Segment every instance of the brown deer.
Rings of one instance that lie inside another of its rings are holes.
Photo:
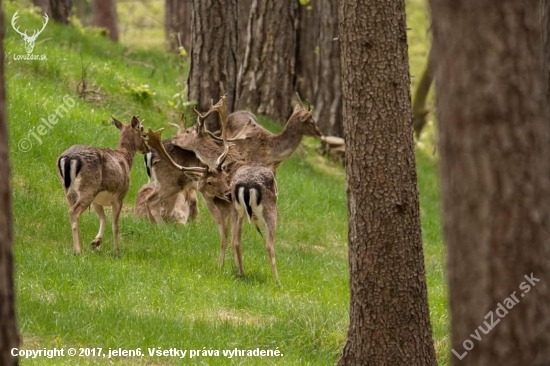
[[[116,150],[106,148],[100,149],[85,145],[74,145],[61,154],[57,161],[57,166],[60,180],[64,188],[66,198],[70,206],[69,213],[71,224],[73,240],[73,249],[75,254],[81,253],[81,248],[78,225],[79,215],[91,205],[101,221],[98,234],[92,242],[92,247],[97,248],[101,244],[107,219],[104,210],[104,206],[112,206],[112,228],[114,239],[114,251],[118,253],[119,247],[118,242],[119,218],[122,207],[123,200],[129,188],[130,180],[130,174],[135,152],[146,153],[148,149],[143,138],[143,126],[135,115],[128,126],[112,117],[113,123],[121,131],[119,142]]]
[[[234,253],[234,259],[239,271],[239,274],[244,276],[244,270],[241,247],[242,226],[245,219],[254,224],[257,230],[261,234],[258,223],[263,223],[266,231],[266,248],[274,276],[278,282],[278,273],[275,261],[274,246],[274,239],[278,216],[277,205],[277,198],[278,194],[275,176],[272,170],[263,164],[258,163],[254,163],[237,168],[231,180],[231,190],[230,197],[233,203],[232,212],[233,233],[232,234],[232,245]],[[223,251],[220,256],[223,264],[225,248],[222,248]]]
[[[167,198],[160,202],[160,213],[164,222],[174,222],[180,224],[186,224],[188,220],[196,217],[197,213],[197,198],[194,190],[189,190],[187,198],[183,192],[180,192]],[[152,182],[146,184],[141,187],[136,196],[136,202],[134,207],[134,211],[137,217],[151,219],[147,207],[147,199],[155,190],[158,184]]]
[[[237,162],[236,157],[229,152],[230,145],[226,144],[223,152],[219,155],[214,163],[210,165],[198,165],[194,167],[184,166],[176,162],[172,158],[173,154],[166,150],[167,144],[161,141],[161,137],[162,129],[155,132],[149,129],[147,133],[148,138],[147,142],[150,147],[154,149],[162,160],[173,172],[166,171],[162,174],[167,177],[184,175],[187,180],[194,183],[203,196],[207,207],[211,213],[219,229],[221,240],[221,247],[226,248],[230,227],[231,207],[230,200],[225,196],[229,189],[228,181],[229,177],[221,166],[228,166],[227,159],[235,159],[230,164],[231,166]],[[161,174],[156,174],[157,178],[161,184],[162,187]],[[162,188],[158,191],[162,193]]]
[[[299,145],[303,136],[322,137],[322,133],[318,129],[310,107],[306,108],[297,104],[283,131],[278,135],[273,134],[256,122],[252,113],[245,111],[235,112],[226,117],[222,116],[220,118],[226,118],[227,122],[225,127],[227,135],[227,141],[232,143],[244,159],[265,164],[275,172],[282,161],[288,158],[296,149]],[[203,115],[196,111],[198,115],[197,125],[184,130],[180,130],[174,140],[174,144],[183,148],[191,150],[201,157],[216,156],[216,152],[220,150],[220,146],[209,139],[221,142],[221,138],[206,130],[204,126],[204,121],[210,114],[219,109],[219,104],[223,103],[223,97],[218,104],[210,109],[207,113]]]
[[[278,281],[278,275],[275,260],[273,244],[278,214],[277,209],[277,188],[274,174],[271,169],[262,164],[249,162],[242,160],[234,160],[227,164],[223,165],[224,160],[228,157],[229,145],[225,138],[225,104],[223,99],[222,103],[214,107],[219,111],[222,122],[222,139],[224,143],[224,151],[217,161],[215,167],[186,173],[190,175],[195,175],[198,182],[198,188],[205,198],[205,200],[217,223],[222,237],[219,267],[223,266],[227,244],[226,236],[229,229],[228,219],[230,214],[234,225],[232,240],[234,251],[234,259],[240,275],[244,275],[241,247],[241,240],[242,224],[246,216],[253,223],[259,231],[258,223],[262,222],[266,229],[266,246],[274,275]],[[179,170],[186,170],[186,168],[177,164],[172,160],[167,152],[161,152],[163,148],[160,138],[161,130],[153,133],[150,129],[147,134],[149,138],[148,144],[158,150],[161,157],[167,160],[171,166]],[[232,205],[225,202],[231,200]]]
[[[175,222],[182,224],[186,224],[188,220],[197,216],[198,208],[195,192],[196,188],[196,182],[191,179],[182,171],[174,170],[165,160],[160,157],[157,149],[152,148],[147,155],[146,165],[151,178],[155,181],[152,191],[145,198],[145,208],[150,221],[160,224],[165,221],[162,214],[162,206],[170,212],[173,203],[177,202],[178,195],[182,194],[185,201],[185,211],[189,213]],[[190,167],[200,166],[201,162],[192,151],[182,149],[174,145],[171,138],[163,141],[162,143],[165,152],[171,156],[179,165]]]

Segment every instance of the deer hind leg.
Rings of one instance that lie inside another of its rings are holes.
[[[73,248],[74,254],[80,254],[82,250],[81,250],[78,221],[81,214],[83,212],[88,208],[92,200],[86,200],[78,199],[71,207],[69,210],[69,214],[71,225],[73,241]]]
[[[264,212],[264,223],[266,231],[266,248],[272,269],[275,279],[279,281],[278,273],[276,265],[274,249],[274,238],[276,229],[277,221],[277,212]]]
[[[104,232],[106,225],[107,217],[102,206],[96,203],[92,203],[92,207],[98,216],[100,221],[100,226],[99,231],[97,235],[91,244],[93,249],[96,249],[101,245]]]
[[[122,206],[122,200],[114,200],[112,203],[112,228],[114,240],[114,252],[117,253],[119,252],[118,233],[119,235],[119,217],[121,212]]]
[[[239,271],[240,277],[245,275],[242,257],[241,247],[241,243],[242,227],[244,220],[244,214],[239,214],[236,209],[233,209],[232,212],[233,223],[232,244],[235,264]]]

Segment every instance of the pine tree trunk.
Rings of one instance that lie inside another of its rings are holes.
[[[48,0],[33,0],[33,4],[41,9],[42,12],[47,14],[50,15],[51,13],[50,5],[50,1]]]
[[[50,6],[52,18],[56,21],[63,24],[69,24],[69,17],[71,9],[72,4],[72,0],[50,0]]]
[[[315,96],[315,91],[317,88],[317,69],[319,53],[320,12],[321,1],[317,0],[312,0],[306,5],[299,5],[299,25],[297,34],[298,54],[296,61],[296,89],[302,100],[308,99],[313,101]]]
[[[413,105],[413,127],[417,138],[420,138],[421,133],[426,124],[426,117],[429,112],[426,102],[427,100],[433,79],[433,75],[432,56],[430,52],[424,69],[420,77],[420,79],[414,94]]]
[[[249,20],[250,31],[246,46],[245,54],[238,78],[238,100],[237,105],[239,109],[249,108],[258,113],[268,115],[276,120],[283,121],[291,114],[291,99],[294,93],[295,77],[296,41],[296,32],[298,20],[297,14],[298,2],[294,0],[264,1],[253,0],[251,6]]]
[[[97,27],[106,28],[109,34],[109,39],[114,42],[118,42],[119,38],[118,25],[117,15],[116,0],[93,0],[94,23]]]
[[[193,13],[191,58],[188,82],[188,99],[198,101],[198,110],[207,111],[211,105],[211,99],[214,99],[214,103],[223,95],[227,94],[227,104],[228,112],[232,112],[235,107],[236,79],[237,71],[237,49],[238,43],[237,0],[193,0]],[[206,125],[212,132],[218,128],[218,118],[214,115],[206,121]]]
[[[15,301],[13,271],[13,259],[12,248],[13,236],[11,206],[10,172],[8,148],[8,142],[6,116],[6,100],[4,66],[3,56],[0,60],[0,366],[13,366],[18,364],[17,358],[11,355],[11,348],[18,348],[19,340],[16,324],[15,311]],[[4,19],[2,1],[0,0],[0,54],[4,54],[3,42],[4,38]]]
[[[429,313],[420,221],[419,204],[411,113],[405,9],[404,0],[391,1],[379,0],[339,0],[339,28],[341,52],[344,129],[346,144],[346,162],[349,226],[350,304],[350,322],[347,341],[338,365],[436,365]]]
[[[320,129],[325,135],[334,136],[343,136],[342,105],[341,79],[340,64],[340,45],[338,40],[334,40],[338,37],[338,0],[316,0],[320,22],[319,45],[319,54],[317,66],[317,86],[313,102],[315,107],[314,112],[314,117]]]
[[[445,237],[448,249],[448,266],[452,333],[453,365],[550,365],[550,165],[550,126],[545,101],[545,79],[542,75],[540,31],[540,3],[520,0],[462,0],[430,0],[433,18],[434,53],[437,60],[434,77],[437,97]],[[477,333],[481,334],[481,342],[471,338]],[[493,327],[487,335],[478,330],[485,329]],[[522,283],[532,288],[527,294]],[[525,279],[531,275],[541,282]]]
[[[180,46],[183,46],[188,53],[191,46],[192,0],[166,0],[165,5],[165,24],[166,38],[170,45],[170,50],[177,52]]]

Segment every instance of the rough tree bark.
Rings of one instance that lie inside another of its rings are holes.
[[[119,38],[118,24],[117,15],[116,0],[93,0],[94,24],[99,27],[107,29],[109,34],[109,39],[114,42],[118,42]]]
[[[299,1],[293,0],[265,1],[252,0],[248,26],[250,30],[247,41],[245,55],[240,69],[237,83],[238,87],[238,101],[237,105],[239,109],[249,108],[258,113],[268,115],[276,120],[283,121],[291,114],[291,99],[294,93],[295,77],[296,42],[296,31],[298,24],[297,10]]]
[[[69,17],[71,9],[72,4],[72,0],[50,0],[49,5],[50,3],[51,14],[53,19],[58,22],[64,24],[69,24]]]
[[[544,73],[546,80],[546,95],[550,105],[550,0],[541,0],[541,38],[543,50],[544,64]]]
[[[4,57],[0,58],[0,365],[7,366],[13,366],[18,364],[17,358],[11,355],[11,349],[18,347],[19,341],[16,324],[15,311],[14,301],[15,303],[13,272],[13,259],[12,248],[13,236],[11,206],[11,195],[10,182],[11,178],[8,151],[8,142],[6,116],[6,101],[4,67]],[[4,54],[3,50],[4,30],[4,18],[2,1],[0,0],[0,54]]]
[[[435,78],[438,113],[445,237],[448,249],[448,270],[451,316],[453,365],[550,365],[550,221],[550,150],[548,114],[545,105],[545,79],[542,75],[539,10],[541,3],[518,0],[462,0],[430,0],[432,10],[435,65]],[[520,284],[534,286],[527,294]],[[480,342],[472,338],[476,331],[483,337]],[[529,281],[523,276],[532,274],[537,280]],[[490,329],[488,335],[478,331]],[[514,305],[513,292],[519,303]]]
[[[180,45],[184,47],[187,52],[189,52],[191,45],[192,4],[192,0],[165,0],[165,36],[170,45],[170,50],[177,52]]]
[[[314,112],[314,117],[320,129],[325,135],[343,137],[342,106],[341,77],[340,66],[340,46],[339,41],[334,41],[338,36],[338,0],[316,0],[319,16],[320,23],[319,42],[319,55],[317,65],[317,85],[313,102],[315,107]]]
[[[350,305],[350,323],[347,341],[338,365],[435,365],[436,361],[431,332],[422,242],[411,111],[405,9],[404,0],[339,0],[339,28],[341,52],[344,128],[346,143],[346,164],[349,225]]]
[[[215,102],[223,95],[227,94],[227,104],[228,112],[232,112],[235,107],[237,64],[238,27],[237,16],[237,0],[193,0],[192,44],[190,58],[190,68],[188,80],[188,99],[198,101],[198,110],[207,111],[211,105],[211,98]],[[210,130],[215,131],[218,127],[217,116],[213,116],[205,122]]]
[[[320,0],[312,0],[305,4],[301,4],[298,11],[299,15],[299,22],[297,34],[297,42],[298,46],[296,62],[296,89],[302,99],[314,100],[315,92],[317,85],[317,74],[318,54],[320,23]],[[331,14],[331,16],[337,16],[337,14]]]

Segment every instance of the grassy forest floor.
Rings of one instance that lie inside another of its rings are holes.
[[[268,360],[270,364],[332,365],[336,363],[346,338],[349,304],[345,175],[342,167],[317,155],[318,141],[307,139],[292,157],[283,163],[278,173],[280,219],[275,243],[277,262],[282,285],[276,285],[269,266],[263,241],[249,225],[243,229],[244,257],[247,276],[239,279],[229,251],[223,271],[217,269],[219,235],[210,214],[201,201],[201,213],[196,221],[185,227],[169,224],[160,228],[134,217],[133,208],[136,192],[147,179],[141,156],[136,156],[121,221],[121,255],[112,254],[112,236],[109,224],[101,250],[92,252],[89,244],[97,232],[98,220],[94,212],[86,211],[79,221],[84,254],[73,257],[68,209],[56,171],[56,158],[72,144],[88,144],[99,147],[116,147],[119,132],[109,123],[111,114],[126,123],[134,113],[144,119],[147,127],[167,127],[165,138],[176,131],[166,123],[178,122],[177,95],[183,89],[185,62],[158,49],[142,49],[113,44],[79,27],[66,28],[50,22],[40,37],[34,53],[47,55],[47,61],[18,61],[12,55],[25,53],[22,40],[9,26],[9,19],[18,8],[22,28],[32,28],[41,18],[9,1],[4,6],[7,25],[5,44],[9,108],[10,150],[13,168],[16,274],[18,323],[22,337],[22,348],[89,347],[136,349],[146,352],[149,347],[192,349],[279,349],[284,356]],[[417,157],[423,233],[432,323],[438,360],[443,365],[447,364],[449,351],[444,249],[441,233],[437,163],[429,134],[424,145],[417,150]],[[428,17],[423,0],[409,0],[408,4],[410,35],[411,75],[419,74],[425,62],[428,49]],[[75,100],[74,106],[38,140],[35,136],[41,119],[55,113],[66,94]],[[112,364],[113,360],[84,357],[78,358],[21,360],[23,365],[94,364]],[[198,357],[185,364],[266,364],[261,358]],[[118,364],[181,364],[179,359],[162,357],[118,358],[113,361]],[[89,100],[80,99],[77,92],[85,67]],[[260,122],[276,132],[282,128],[262,118]]]

